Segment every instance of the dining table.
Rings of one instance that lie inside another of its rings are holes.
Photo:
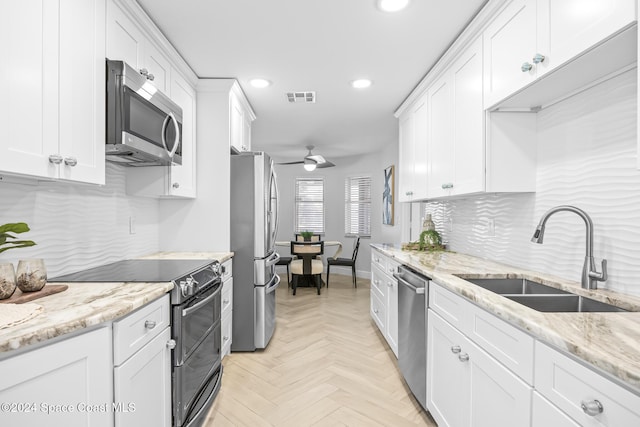
[[[339,257],[342,251],[342,242],[338,241],[321,241],[324,243],[324,247],[336,247],[335,251],[332,258],[336,259]],[[309,258],[300,253],[305,251],[305,248],[301,246],[298,251],[298,255],[302,257],[304,263],[310,264],[312,258],[315,258],[315,252],[318,250],[309,246]],[[285,247],[291,249],[291,245],[296,243],[296,241],[276,241],[275,244],[276,246]],[[307,286],[312,286],[312,281],[307,278],[306,279]]]

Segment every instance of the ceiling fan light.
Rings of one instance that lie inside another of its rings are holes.
[[[305,163],[303,166],[305,170],[310,172],[315,170],[316,168],[316,164],[314,163]]]
[[[378,8],[385,12],[396,12],[401,10],[407,7],[409,3],[409,0],[378,0]]]

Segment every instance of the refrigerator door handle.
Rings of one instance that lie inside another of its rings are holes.
[[[277,178],[274,167],[273,160],[271,163],[271,178],[273,181],[273,186],[275,190],[276,200],[275,213],[272,218],[273,221],[275,221],[274,232],[272,238],[272,243],[275,247],[275,243],[278,231],[279,223],[279,205],[280,201],[279,196],[279,191],[277,183]]]
[[[275,283],[266,287],[265,292],[267,294],[271,293],[275,291],[279,285],[281,280],[279,276],[277,275],[274,276],[274,281]]]
[[[280,259],[280,255],[276,252],[275,252],[270,256],[268,257],[265,263],[265,266],[268,267],[275,265]]]

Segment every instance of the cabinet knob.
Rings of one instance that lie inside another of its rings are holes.
[[[452,346],[451,348],[451,352],[455,354],[457,354],[461,352],[461,347],[456,345],[457,346]]]
[[[174,182],[172,185],[172,186],[174,189],[178,189],[180,186],[181,185],[177,182]]]
[[[225,342],[229,340],[229,337],[228,336],[224,336],[223,338],[223,342],[224,340]]]
[[[388,282],[387,286],[389,287],[393,287],[393,282]]]
[[[375,258],[375,262],[379,262],[381,260],[379,258]]]
[[[529,72],[533,67],[532,63],[526,62],[522,64],[521,69],[522,72]]]
[[[538,64],[544,61],[545,60],[545,56],[538,53],[536,53],[536,54],[533,58],[533,62],[534,64]]]
[[[152,320],[148,320],[144,322],[146,323],[144,324],[146,329],[154,329],[156,326],[156,322]]]
[[[139,73],[144,76],[147,77],[149,74],[148,70],[145,68],[143,68],[139,70]]]
[[[229,299],[224,299],[223,302],[223,304],[228,304],[229,303]]]
[[[376,315],[378,312],[379,312],[377,308],[373,310]]]
[[[380,283],[378,279],[375,279],[374,282],[374,284],[378,285]]]
[[[62,163],[63,159],[63,157],[58,154],[54,154],[49,156],[49,162],[53,164],[58,164]]]
[[[463,354],[459,354],[458,357],[459,361],[463,362],[467,362],[469,359],[469,355],[466,353],[461,353]]]
[[[166,346],[168,348],[172,350],[176,347],[176,341],[172,339],[171,339],[167,341]]]
[[[149,74],[145,77],[149,80],[152,81],[154,81],[155,77],[153,74]]]
[[[595,416],[601,414],[603,411],[603,407],[601,403],[597,400],[595,400],[588,402],[582,401],[581,403],[581,407],[584,413],[590,416]]]
[[[65,157],[64,160],[65,165],[73,167],[73,166],[77,165],[78,162],[76,158],[74,157]]]

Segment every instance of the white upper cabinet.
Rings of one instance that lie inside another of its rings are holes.
[[[122,60],[135,69],[139,70],[143,68],[144,60],[144,53],[145,37],[142,32],[124,12],[121,8],[116,5],[112,0],[107,0],[107,24],[106,57],[112,60]]]
[[[192,86],[183,78],[175,72],[172,76],[171,96],[172,100],[182,107],[183,113],[182,140],[182,165],[174,165],[170,166],[170,184],[167,190],[169,195],[194,198],[196,197],[196,93]]]
[[[536,0],[514,0],[498,16],[483,33],[485,61],[484,85],[485,107],[491,106],[535,79],[537,67],[532,64],[533,57],[536,53]]]
[[[427,156],[428,144],[428,97],[424,94],[400,119],[399,144],[400,148],[399,159],[399,202],[405,202],[415,200],[421,200],[427,198],[428,160]]]
[[[535,89],[538,93],[518,100],[518,107],[538,106],[578,89],[627,65],[635,59],[632,36],[617,37],[607,46],[600,48],[603,43],[636,21],[636,0],[513,0],[484,31],[485,65],[485,109],[494,106],[553,70],[563,69],[559,75],[544,82],[548,87]],[[560,67],[576,61],[573,67]],[[513,103],[507,103],[507,107],[514,107]]]
[[[248,102],[239,89],[234,86],[229,96],[230,114],[230,148],[238,152],[251,151],[251,124],[255,117],[248,104]]]
[[[4,41],[3,60],[0,66],[0,122],[6,133],[0,148],[0,172],[99,184],[105,183],[104,145],[105,65],[105,0],[62,0],[55,2],[40,0],[5,3],[0,21],[0,35]]]
[[[453,136],[454,126],[452,114],[452,87],[451,74],[447,73],[433,84],[428,91],[428,129],[429,133],[428,140],[429,166],[428,193],[429,197],[439,197],[450,193],[450,189],[453,185],[454,162],[453,155]]]

